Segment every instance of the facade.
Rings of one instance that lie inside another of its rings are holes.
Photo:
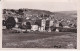
[[[38,31],[39,30],[38,25],[31,25],[32,28],[30,29],[33,31]]]
[[[46,21],[44,18],[41,22],[41,31],[45,31]]]

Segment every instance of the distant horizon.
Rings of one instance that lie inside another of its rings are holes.
[[[49,11],[51,12],[64,12],[66,11]],[[21,9],[29,9],[31,8],[18,8]],[[33,10],[41,10],[43,9],[31,9]],[[76,11],[77,13],[77,10],[67,10],[70,11]],[[50,10],[42,10],[44,11],[48,11]],[[19,10],[17,9],[12,9],[15,10]],[[13,8],[9,8],[7,9],[11,9]],[[6,9],[8,8],[3,8]]]

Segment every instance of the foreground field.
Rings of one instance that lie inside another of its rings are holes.
[[[72,48],[76,49],[77,39],[77,35],[76,37],[77,34],[76,33],[64,32],[37,32],[23,33],[9,33],[9,31],[5,30],[3,30],[2,43],[2,47],[5,48],[67,48],[65,49],[70,48],[71,49]]]

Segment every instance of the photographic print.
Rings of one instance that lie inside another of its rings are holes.
[[[2,17],[2,48],[46,48],[61,49],[77,49],[77,7],[75,2],[59,2],[43,1],[45,2],[41,1],[42,2],[36,1],[11,1],[6,0],[3,2]]]

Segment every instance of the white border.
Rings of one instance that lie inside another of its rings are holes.
[[[0,26],[0,49],[7,50],[10,49],[10,50],[14,50],[17,49],[17,50],[20,49],[20,50],[26,50],[26,49],[31,51],[31,50],[43,50],[42,48],[36,48],[34,49],[34,48],[2,48],[2,18],[1,17],[2,17],[2,3],[3,1],[8,1],[10,2],[13,1],[13,0],[2,0],[2,1],[0,1],[0,7],[1,9],[0,9],[0,24],[1,26]],[[80,49],[80,31],[79,30],[80,30],[80,4],[79,4],[80,0],[73,0],[75,3],[77,3],[77,14],[79,14],[77,15],[77,49]],[[64,1],[61,1],[61,0],[46,0],[47,2],[50,2],[51,1],[52,2],[53,1],[53,2],[68,2],[69,1],[72,2],[72,0],[64,0]],[[14,0],[14,1],[31,1],[31,2],[33,1],[33,2],[36,1],[36,2],[42,2],[43,0],[34,0],[34,1],[33,0]],[[60,49],[52,49],[51,47],[50,49],[47,48],[44,48],[44,50],[47,50],[48,51],[48,50],[60,50]],[[65,48],[64,50],[66,50]],[[75,50],[74,48],[73,50]],[[44,0],[45,1],[45,0]],[[62,49],[63,50],[63,49]],[[70,49],[69,49],[70,50]],[[72,51],[72,50],[71,51]]]

